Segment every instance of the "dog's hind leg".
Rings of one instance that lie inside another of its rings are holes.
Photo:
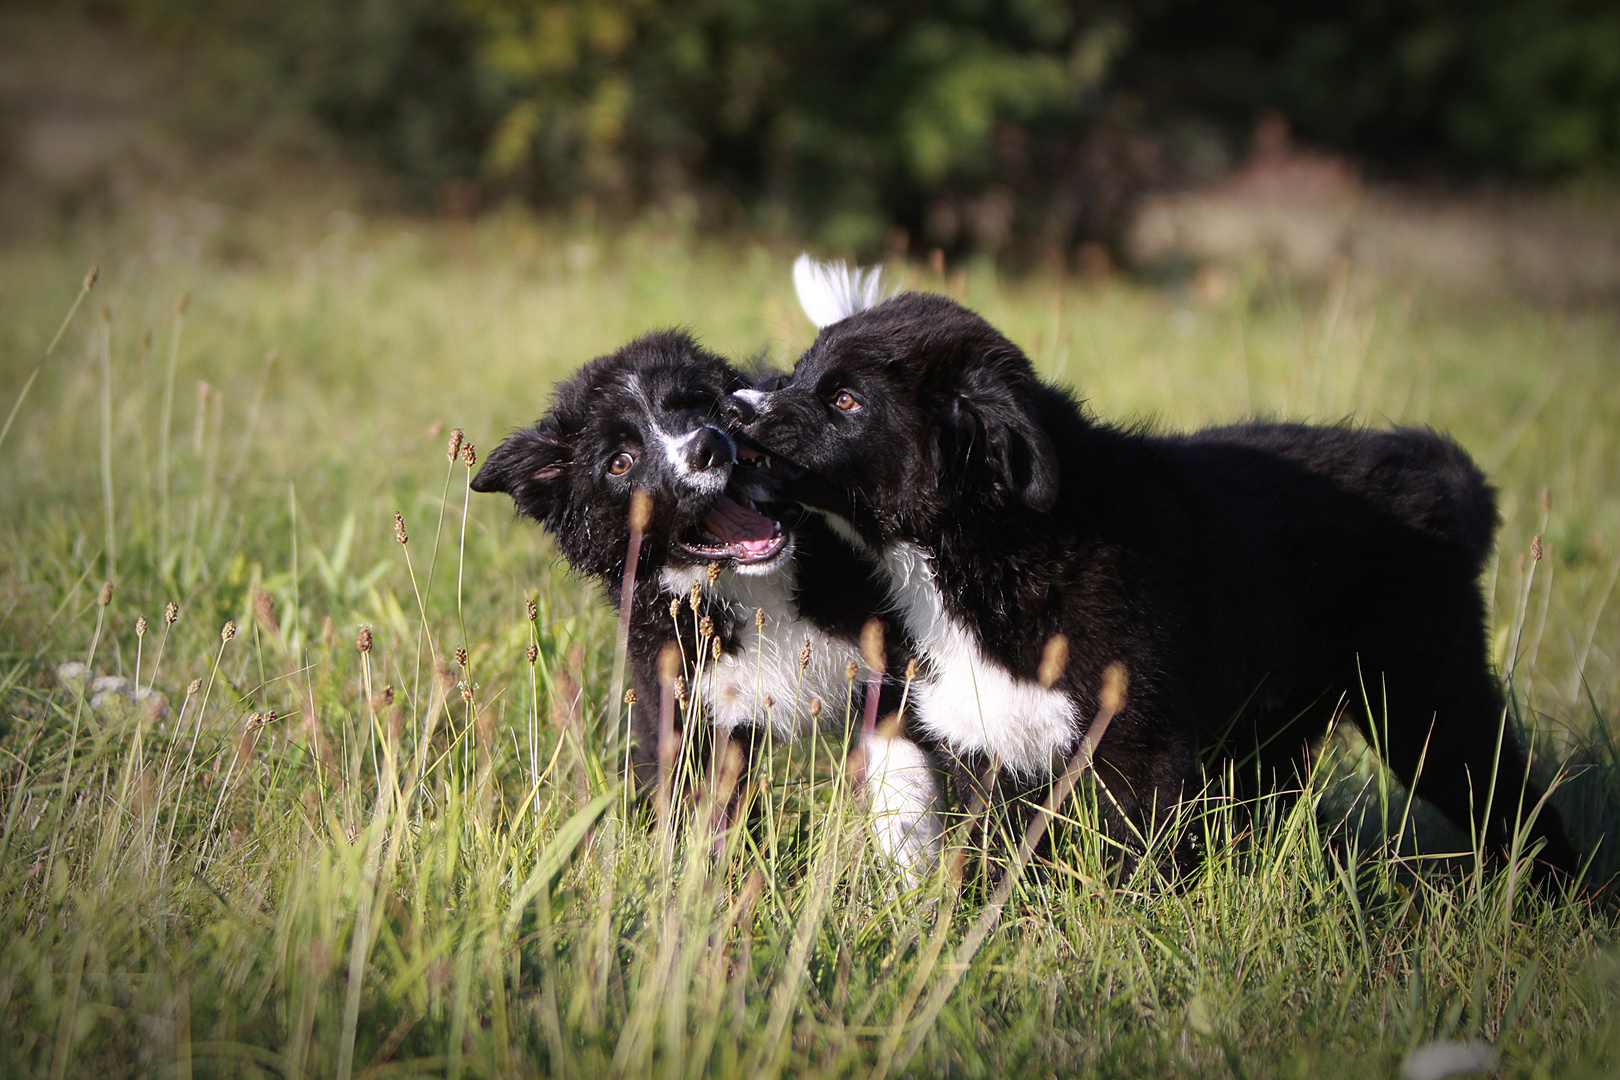
[[[1576,873],[1579,859],[1567,837],[1560,815],[1530,774],[1529,763],[1496,684],[1482,663],[1474,662],[1472,672],[1448,664],[1407,677],[1389,676],[1367,688],[1372,715],[1362,718],[1364,732],[1403,783],[1485,847],[1487,853],[1498,858],[1510,852],[1515,835],[1521,833],[1524,851],[1540,844],[1533,871],[1538,881]]]
[[[1330,693],[1293,693],[1252,716],[1240,715],[1228,727],[1219,743],[1205,751],[1205,771],[1220,792],[1229,798],[1230,816],[1224,821],[1214,822],[1217,834],[1229,831],[1231,839],[1260,835],[1286,818],[1307,788],[1316,758],[1316,747],[1343,701]]]

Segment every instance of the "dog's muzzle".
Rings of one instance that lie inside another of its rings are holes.
[[[726,397],[723,405],[728,421],[738,425],[752,424],[763,410],[769,395],[767,391],[752,389],[737,390]]]
[[[677,484],[694,491],[712,494],[723,490],[729,479],[730,473],[737,460],[737,447],[729,435],[713,427],[700,426],[679,437],[659,433],[663,454]]]
[[[704,427],[689,436],[683,449],[686,468],[693,473],[700,473],[734,464],[736,460],[736,449],[730,437],[714,428]]]

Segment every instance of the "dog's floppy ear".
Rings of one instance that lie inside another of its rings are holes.
[[[1059,473],[1056,450],[1036,418],[1030,395],[1013,380],[993,377],[970,379],[953,401],[945,423],[947,442],[944,460],[963,486],[972,487],[986,483],[1038,511],[1050,510],[1058,495]]]
[[[504,492],[512,496],[519,512],[536,520],[543,520],[550,510],[565,468],[573,458],[573,447],[543,422],[512,434],[491,453],[471,482],[471,489],[478,492]]]

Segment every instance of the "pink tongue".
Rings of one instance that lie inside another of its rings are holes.
[[[771,518],[722,495],[703,521],[708,531],[728,545],[738,545],[750,553],[766,550],[777,535],[777,523]]]

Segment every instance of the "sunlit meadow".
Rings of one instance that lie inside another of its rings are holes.
[[[1329,742],[1307,799],[1254,819],[1257,836],[1240,836],[1218,799],[1188,807],[1213,855],[1190,880],[1116,879],[1085,782],[1062,808],[1057,850],[994,895],[964,850],[912,888],[871,847],[837,740],[777,748],[767,766],[740,777],[684,771],[667,814],[625,791],[623,731],[611,721],[614,628],[607,606],[502,499],[469,495],[467,463],[446,458],[455,427],[482,453],[543,410],[551,381],[645,329],[681,324],[727,355],[790,361],[813,335],[790,293],[791,247],[698,237],[660,220],[612,233],[500,213],[471,226],[365,221],[344,214],[274,222],[216,207],[186,205],[148,221],[0,253],[0,411],[17,407],[0,450],[0,1073],[10,1076],[727,1076],[1392,1076],[1413,1049],[1437,1040],[1478,1041],[1500,1076],[1606,1076],[1620,1057],[1615,907],[1598,886],[1620,869],[1620,752],[1620,328],[1610,313],[1467,305],[1346,271],[1321,287],[1294,287],[1255,267],[1158,286],[894,261],[890,272],[964,298],[1105,417],[1179,428],[1255,415],[1432,424],[1454,433],[1499,484],[1505,522],[1489,577],[1495,656],[1542,774],[1592,865],[1577,895],[1538,895],[1517,871],[1482,872],[1463,837],[1411,802],[1347,733]],[[718,831],[717,800],[740,783],[750,826]]]

